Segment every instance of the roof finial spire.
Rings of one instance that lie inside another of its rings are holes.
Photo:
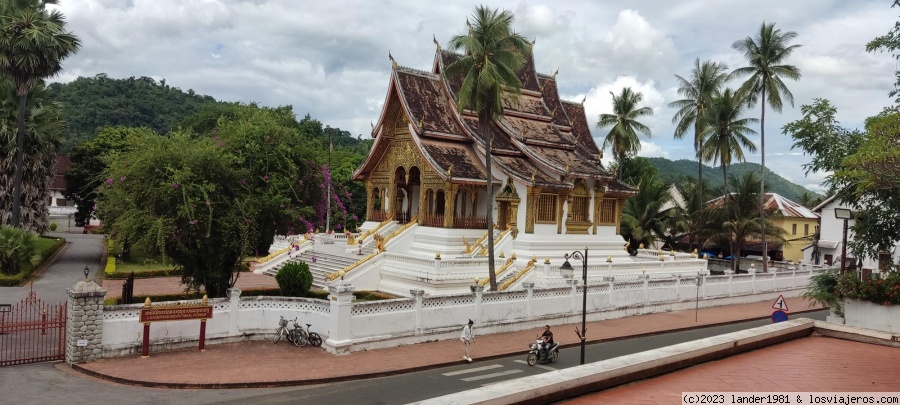
[[[582,106],[583,106],[586,100],[586,95],[584,95],[583,100],[581,102]]]
[[[531,43],[532,47],[534,46],[536,42],[536,38],[534,38]]]
[[[373,132],[375,131],[375,127],[373,122],[371,121],[370,120],[370,125]]]
[[[389,53],[389,60],[391,61],[392,65],[393,68],[396,69],[398,65],[397,64],[397,63],[391,54],[390,50]]]
[[[558,74],[559,70],[559,68],[557,68],[555,72],[553,74],[553,76],[552,74],[554,80],[555,80]]]
[[[433,33],[433,41],[436,46],[436,48],[439,52],[441,49],[441,48],[440,44],[436,38],[436,37]]]

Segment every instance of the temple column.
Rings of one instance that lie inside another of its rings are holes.
[[[541,189],[529,186],[527,187],[526,210],[526,216],[525,233],[534,234],[534,229],[536,210],[537,200]]]
[[[372,217],[373,210],[374,204],[374,199],[375,197],[373,193],[374,189],[374,186],[371,180],[366,180],[365,184],[366,190],[367,199],[366,206],[366,220]]]
[[[445,193],[444,220],[444,226],[449,229],[453,228],[455,213],[455,207],[456,195],[457,187],[451,183],[446,183],[446,189],[450,191]]]
[[[603,199],[605,194],[603,189],[599,187],[596,187],[593,196],[593,216],[592,220],[593,224],[593,234],[597,235],[597,226],[600,219],[601,208]]]

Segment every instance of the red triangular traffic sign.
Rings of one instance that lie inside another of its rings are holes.
[[[779,295],[772,307],[773,308],[779,310],[785,311],[789,311],[788,307],[784,298],[783,295]]]

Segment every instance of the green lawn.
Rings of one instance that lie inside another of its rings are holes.
[[[116,262],[116,272],[125,273],[133,272],[137,273],[158,270],[168,270],[174,268],[174,263],[170,260],[165,260],[165,258],[159,255],[154,255],[147,252],[147,250],[140,246],[131,246],[130,259],[126,260],[119,258]],[[121,245],[118,241],[114,243],[114,247],[108,254],[117,257],[121,254]]]

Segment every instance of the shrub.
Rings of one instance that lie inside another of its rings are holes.
[[[837,269],[832,268],[811,277],[809,283],[806,288],[801,297],[831,308],[833,312],[839,316],[843,316],[842,305],[837,291],[839,275]]]
[[[181,275],[181,269],[154,269],[156,270],[137,271],[133,272],[135,279],[179,276]],[[116,271],[112,272],[106,272],[106,279],[124,279],[133,273],[131,272],[121,272]]]
[[[49,228],[51,232],[55,232],[56,231],[58,227],[57,223],[51,222],[49,226]]]
[[[116,273],[116,258],[112,256],[108,256],[107,259],[106,268],[105,266],[104,272],[107,278],[115,278],[111,276]]]
[[[302,262],[292,262],[288,263],[282,267],[276,276],[276,281],[278,282],[280,290],[282,296],[301,297],[305,296],[311,287],[312,283],[312,275],[307,264]]]

